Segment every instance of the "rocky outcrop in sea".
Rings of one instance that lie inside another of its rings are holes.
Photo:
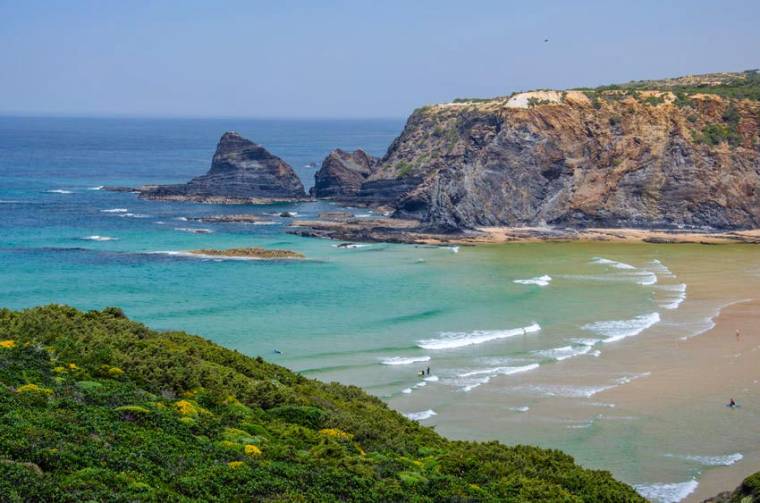
[[[335,149],[328,154],[315,176],[315,184],[310,191],[311,195],[317,198],[325,198],[343,200],[351,199],[355,197],[361,186],[372,173],[377,164],[377,159],[369,155],[364,151],[360,149],[351,152]]]
[[[186,200],[199,202],[228,203],[268,202],[273,201],[307,199],[302,183],[292,168],[283,160],[267,151],[264,147],[244,138],[235,132],[226,132],[220,139],[213,157],[210,169],[205,175],[197,177],[184,184],[151,186],[147,186],[136,189],[142,198],[164,200]]]

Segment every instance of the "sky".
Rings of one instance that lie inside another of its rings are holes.
[[[341,118],[404,117],[417,107],[461,97],[491,97],[537,88],[565,88],[716,71],[735,71],[760,67],[760,2],[756,0],[613,1],[367,0],[300,0],[258,1],[160,0],[0,0],[0,115],[184,117]]]

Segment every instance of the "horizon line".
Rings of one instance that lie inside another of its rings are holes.
[[[187,120],[293,120],[297,121],[342,120],[405,120],[410,115],[402,116],[286,116],[259,116],[237,115],[151,115],[111,113],[96,114],[75,113],[23,112],[8,112],[0,111],[0,119],[22,119],[26,118],[65,119],[129,119],[138,120],[142,119],[161,120],[176,120],[180,119]]]

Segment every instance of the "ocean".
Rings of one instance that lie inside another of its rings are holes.
[[[739,429],[726,414],[724,389],[685,389],[646,400],[625,393],[684,363],[688,342],[709,332],[721,308],[760,292],[760,255],[753,246],[721,246],[582,243],[531,243],[469,247],[366,243],[339,248],[336,242],[289,235],[284,210],[308,219],[337,206],[329,202],[232,206],[139,200],[134,194],[99,191],[102,186],[182,182],[207,171],[217,140],[225,130],[235,130],[291,163],[308,189],[321,159],[333,148],[360,149],[379,157],[403,127],[403,120],[267,120],[0,118],[0,307],[16,309],[59,302],[87,310],[119,305],[131,317],[157,329],[189,331],[250,355],[259,355],[313,378],[358,385],[401,412],[453,438],[535,444],[565,450],[585,466],[608,470],[655,501],[679,501],[695,490],[704,473],[760,458],[760,428],[752,389],[739,386],[733,394],[746,401]],[[305,254],[304,261],[239,261],[183,257],[184,250],[248,246],[291,249]],[[270,221],[266,224],[198,223],[194,216],[252,212]],[[360,218],[372,215],[366,208],[347,208]]]

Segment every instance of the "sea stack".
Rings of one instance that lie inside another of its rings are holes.
[[[356,195],[362,184],[372,173],[377,164],[377,159],[360,149],[350,152],[339,149],[335,149],[329,153],[322,163],[321,167],[315,175],[315,184],[310,191],[312,196],[318,198],[341,199],[349,199]]]
[[[141,197],[148,199],[171,200],[183,200],[216,203],[263,203],[275,201],[300,200],[307,197],[302,183],[292,168],[280,158],[272,154],[263,147],[243,137],[236,132],[225,132],[220,139],[215,152],[210,169],[205,175],[194,178],[185,184],[149,186],[138,189]]]

